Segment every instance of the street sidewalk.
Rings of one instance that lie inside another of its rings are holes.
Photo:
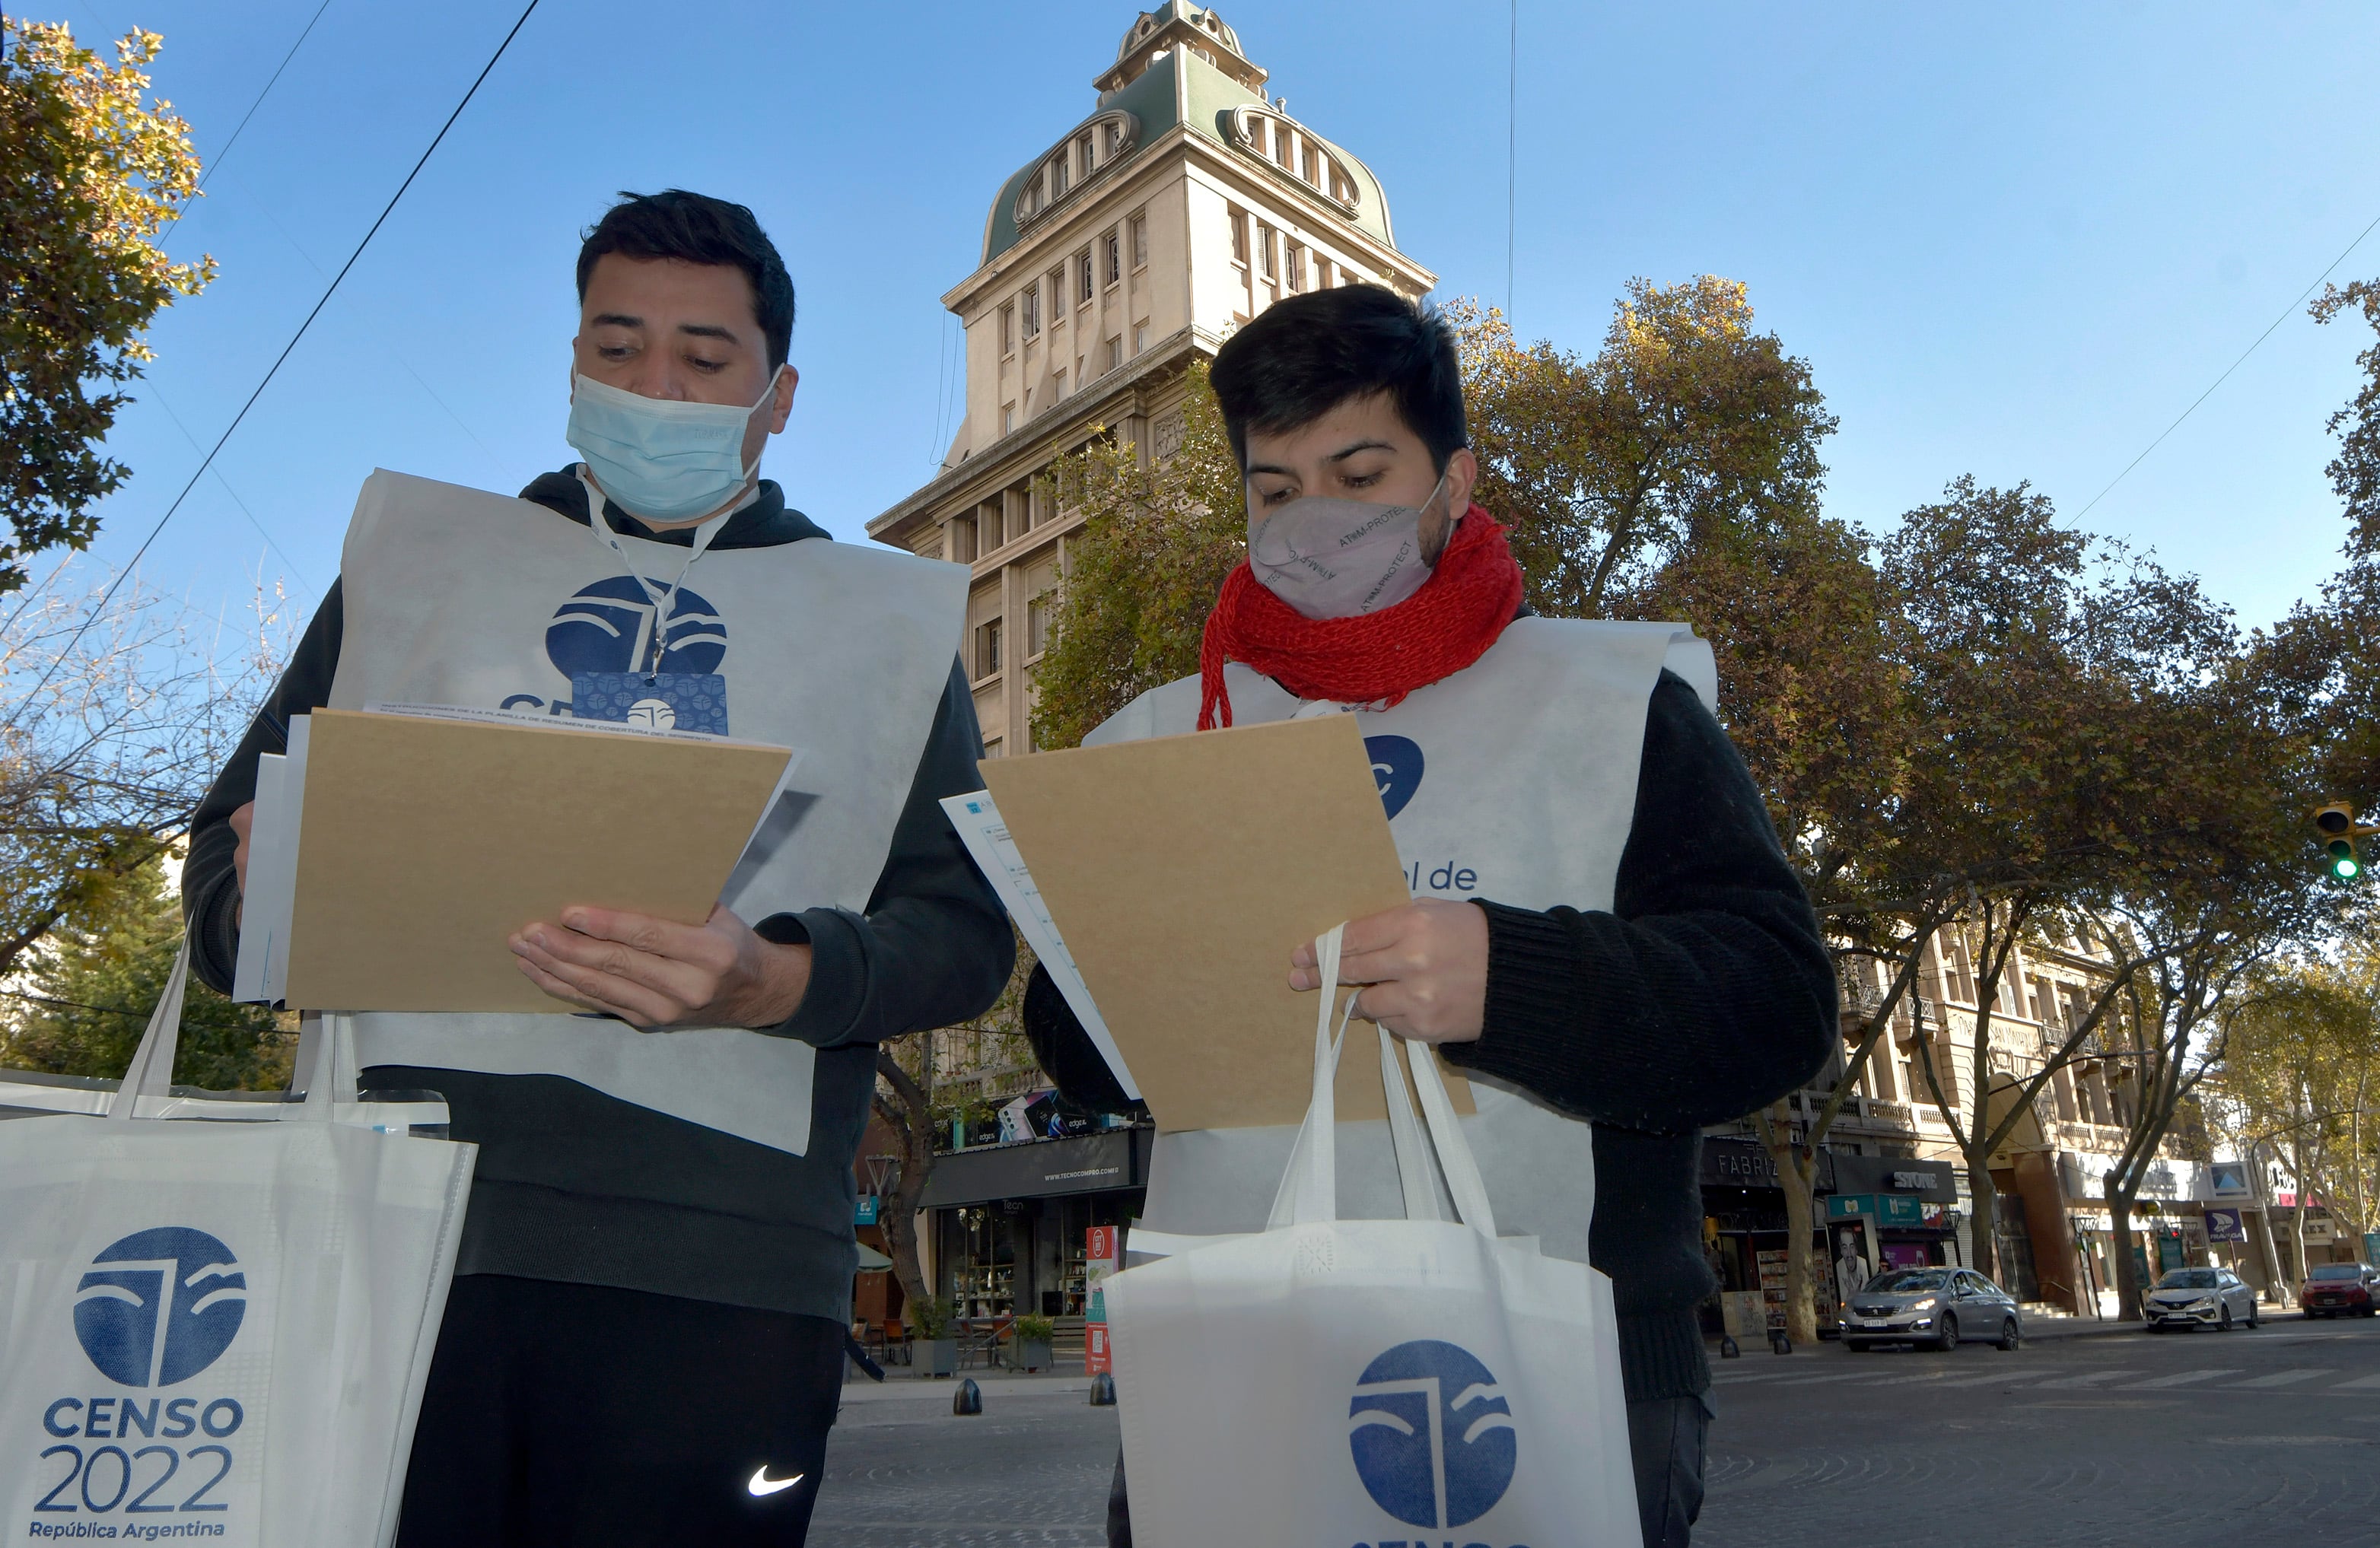
[[[968,1369],[951,1378],[918,1377],[912,1369],[896,1365],[885,1367],[886,1380],[878,1384],[847,1359],[842,1395],[844,1402],[937,1399],[947,1405],[963,1379],[976,1380],[988,1406],[1001,1397],[1066,1397],[1087,1402],[1090,1379],[1078,1369],[1030,1374],[1005,1370]]]

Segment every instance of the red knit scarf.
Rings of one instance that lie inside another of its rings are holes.
[[[1468,668],[1485,653],[1516,614],[1524,590],[1522,573],[1507,544],[1506,529],[1475,503],[1469,508],[1427,581],[1406,600],[1378,612],[1344,619],[1309,620],[1258,583],[1245,561],[1229,574],[1202,635],[1200,731],[1233,724],[1223,672],[1226,659],[1238,659],[1275,681],[1301,700],[1393,706],[1413,691]]]

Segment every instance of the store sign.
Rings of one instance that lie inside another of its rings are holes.
[[[877,1194],[858,1194],[855,1203],[854,1224],[856,1228],[879,1225],[880,1201]]]
[[[1837,1191],[1858,1194],[1892,1192],[1910,1194],[1933,1203],[1949,1203],[1956,1200],[1955,1163],[1949,1161],[1837,1154],[1831,1158]]]
[[[1844,1219],[1864,1215],[1872,1216],[1886,1228],[1918,1227],[1925,1223],[1925,1209],[1920,1200],[1913,1196],[1888,1194],[1837,1194],[1828,1201],[1828,1219]]]
[[[2242,1210],[2236,1207],[2208,1207],[2203,1212],[2207,1240],[2211,1242],[2245,1242],[2247,1239]]]
[[[1086,1375],[1112,1372],[1112,1365],[1104,1299],[1104,1282],[1121,1269],[1121,1253],[1117,1228],[1113,1226],[1088,1227],[1086,1239]]]
[[[2070,1228],[2075,1231],[2090,1232],[2110,1232],[2114,1229],[2112,1216],[2106,1212],[2069,1211]]]
[[[2302,1244],[2309,1246],[2335,1244],[2338,1239],[2338,1232],[2335,1222],[2327,1216],[2307,1215],[2303,1221]]]
[[[2247,1164],[2236,1161],[2216,1161],[2209,1167],[2209,1197],[2217,1200],[2247,1200],[2252,1197]]]

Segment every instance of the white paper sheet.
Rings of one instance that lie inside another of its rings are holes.
[[[288,941],[294,912],[294,889],[310,719],[298,715],[289,721],[285,754],[260,756],[233,998],[244,1002],[274,1003],[285,998]]]
[[[1126,1095],[1139,1101],[1141,1094],[1042,901],[1039,892],[989,792],[944,798],[941,803],[974,861],[992,885],[1025,938],[1103,1057]]]

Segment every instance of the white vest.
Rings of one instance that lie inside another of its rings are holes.
[[[1356,710],[1414,896],[1484,900],[1537,911],[1562,904],[1586,911],[1611,909],[1618,866],[1632,826],[1648,698],[1663,667],[1675,671],[1713,707],[1718,686],[1711,649],[1684,624],[1524,619],[1514,622],[1476,663],[1382,711]],[[1585,1262],[1595,1192],[1590,1128],[1511,1084],[1470,1072],[1477,1113],[1464,1120],[1502,1233],[1538,1236],[1548,1254]],[[1287,1126],[1160,1133],[1143,1222],[1153,1230],[1199,1235],[1261,1230],[1296,1132]],[[1385,1121],[1340,1123],[1342,1217],[1401,1218],[1404,1208]],[[1195,676],[1147,692],[1084,740],[1093,744],[1188,732],[1196,728],[1200,684]],[[1254,670],[1232,662],[1225,675],[1236,724],[1255,724],[1336,708],[1302,703]]]
[[[967,577],[965,569],[879,549],[816,540],[708,552],[688,571],[672,609],[671,654],[678,670],[723,677],[730,734],[799,749],[792,784],[819,797],[795,835],[744,888],[738,910],[747,921],[820,906],[864,911],[880,874],[960,643]],[[381,470],[365,482],[343,550],[344,629],[331,706],[407,702],[570,713],[571,672],[630,671],[655,609],[591,528],[534,502]],[[611,1019],[564,1015],[366,1013],[355,1017],[361,1062],[567,1077],[624,1101],[798,1155],[808,1146],[815,1050],[800,1040],[723,1027],[644,1034]],[[686,565],[689,549],[623,536],[620,540],[640,572],[665,586]]]

